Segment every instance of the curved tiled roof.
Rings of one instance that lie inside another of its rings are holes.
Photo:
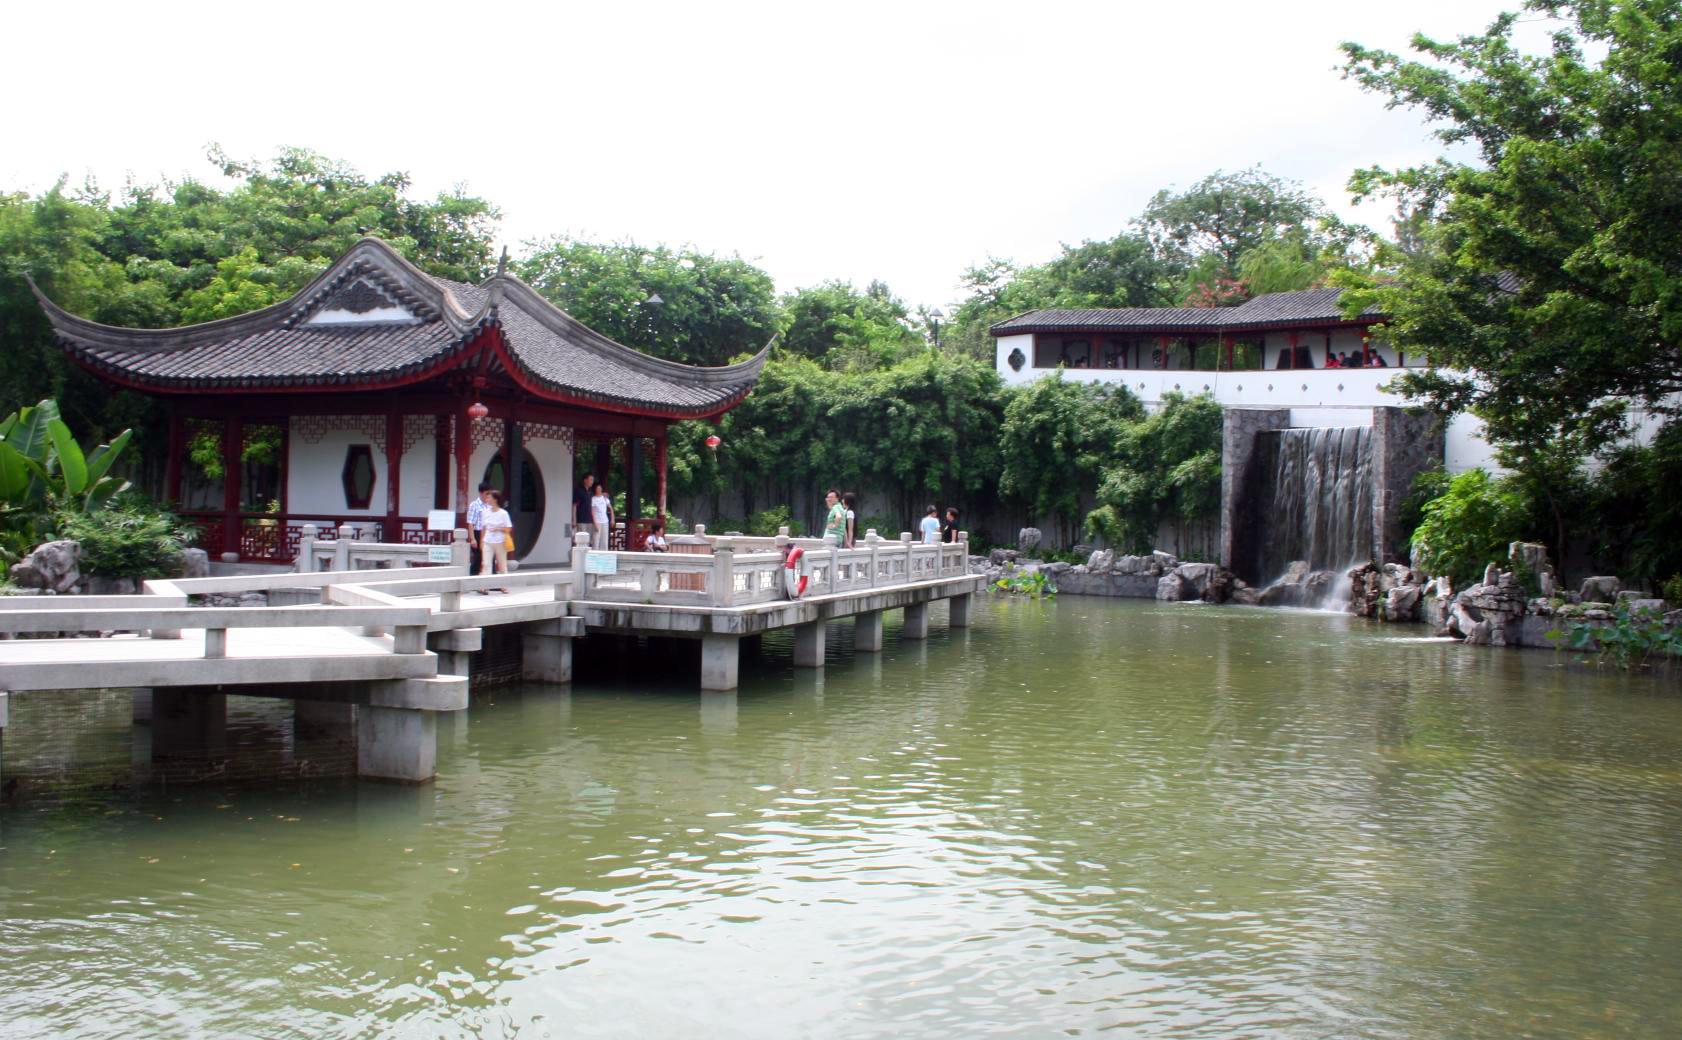
[[[347,390],[414,382],[452,367],[484,343],[487,330],[498,330],[517,379],[538,395],[677,418],[713,415],[740,400],[755,385],[770,345],[746,362],[718,368],[688,366],[651,357],[602,336],[554,306],[517,278],[500,273],[478,286],[430,277],[378,239],[364,239],[291,299],[251,313],[176,329],[149,330],[108,327],[67,313],[34,289],[62,346],[80,363],[124,382],[154,390]]]
[[[1322,288],[1260,295],[1236,307],[1203,308],[1046,309],[1027,312],[991,325],[990,330],[995,337],[1031,332],[1083,329],[1111,329],[1150,332],[1183,331],[1205,329],[1220,332],[1257,330],[1276,325],[1329,324],[1356,322],[1368,324],[1383,319],[1383,314],[1370,309],[1354,320],[1345,315],[1338,304],[1344,290],[1337,288]]]

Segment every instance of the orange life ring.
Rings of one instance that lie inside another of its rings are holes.
[[[801,566],[804,554],[802,547],[794,546],[785,558],[784,570],[786,591],[789,599],[800,599],[808,589],[809,579]]]

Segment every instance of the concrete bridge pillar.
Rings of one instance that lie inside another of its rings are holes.
[[[434,711],[365,705],[357,713],[357,741],[358,775],[363,778],[391,780],[413,783],[429,781],[436,775],[436,721]]]
[[[795,667],[823,668],[825,645],[825,623],[820,620],[796,626],[793,656]]]
[[[904,609],[904,626],[902,632],[902,638],[909,639],[926,639],[928,634],[928,603],[908,604]]]
[[[953,628],[962,628],[970,626],[971,595],[966,594],[949,597],[949,625]]]
[[[204,754],[223,752],[226,747],[226,695],[217,687],[184,687],[154,688],[152,698],[152,748],[154,757],[166,757],[190,753]]]
[[[522,677],[528,680],[555,683],[568,683],[572,680],[573,658],[572,638],[568,637],[527,632],[522,635]]]
[[[702,638],[701,669],[701,687],[705,690],[733,690],[737,688],[740,656],[739,637],[731,635],[708,635]]]
[[[881,610],[861,612],[855,616],[854,631],[854,647],[857,652],[880,652],[883,648],[883,615]]]

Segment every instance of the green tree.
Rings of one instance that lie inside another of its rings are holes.
[[[1359,170],[1350,183],[1357,196],[1391,195],[1408,220],[1409,248],[1390,251],[1394,277],[1372,281],[1348,297],[1350,307],[1377,306],[1392,316],[1386,335],[1400,348],[1430,357],[1436,368],[1402,373],[1400,387],[1444,413],[1468,411],[1482,419],[1503,463],[1519,468],[1561,500],[1582,456],[1606,448],[1626,432],[1630,402],[1674,418],[1682,385],[1682,164],[1682,10],[1671,0],[1526,0],[1525,11],[1558,20],[1546,54],[1525,54],[1511,40],[1518,14],[1499,16],[1484,33],[1444,42],[1417,35],[1411,44],[1423,61],[1345,43],[1345,74],[1399,106],[1417,108],[1438,124],[1436,135],[1446,145],[1473,148],[1476,162],[1444,158],[1416,168]]]
[[[344,164],[302,149],[285,149],[269,163],[234,161],[213,147],[209,157],[219,172],[238,182],[225,192],[194,181],[159,185],[128,184],[116,199],[92,185],[70,192],[63,181],[39,196],[0,195],[0,410],[54,396],[74,426],[102,435],[132,425],[147,460],[158,460],[156,412],[150,400],[128,393],[111,394],[108,386],[76,369],[52,343],[49,329],[24,280],[28,275],[60,306],[99,322],[124,326],[161,327],[239,313],[289,296],[364,235],[379,235],[429,272],[445,278],[475,280],[489,274],[494,207],[457,189],[429,201],[410,199],[408,176],[398,172],[370,180]]]
[[[863,293],[857,292],[849,282],[833,281],[792,293],[781,299],[788,326],[781,341],[783,351],[813,358],[830,367],[867,369],[890,365],[920,349],[924,341],[912,328],[910,314],[904,303],[881,282],[872,282]]]
[[[1064,380],[1060,369],[1015,392],[1004,406],[1000,437],[1000,491],[1038,515],[1052,518],[1061,525],[1060,535],[1072,539],[1081,518],[1083,498],[1091,494],[1103,469],[1112,463],[1126,423],[1143,418],[1143,406],[1125,387]]]
[[[1137,553],[1151,550],[1163,523],[1175,523],[1181,528],[1218,517],[1221,497],[1221,456],[1224,410],[1209,395],[1187,396],[1171,392],[1165,395],[1161,409],[1141,419],[1121,424],[1114,463],[1104,468],[1096,496],[1099,506],[1087,516],[1088,528],[1114,545]]]
[[[1471,469],[1451,479],[1445,492],[1424,505],[1422,522],[1414,531],[1411,540],[1415,556],[1428,574],[1450,576],[1458,589],[1480,581],[1487,564],[1505,562],[1510,542],[1524,539],[1535,523],[1524,491],[1513,478],[1494,479],[1483,469]]]
[[[1216,171],[1177,195],[1167,188],[1155,194],[1137,223],[1161,257],[1179,257],[1189,264],[1208,256],[1216,268],[1229,274],[1238,271],[1243,255],[1271,240],[1304,233],[1325,217],[1323,204],[1295,183],[1266,173],[1259,166],[1232,173]]]
[[[518,274],[552,302],[597,331],[627,345],[667,358],[693,364],[720,365],[739,355],[758,351],[779,329],[780,318],[769,274],[738,257],[720,257],[691,250],[641,246],[631,242],[599,244],[557,235],[528,245],[531,251],[515,265]]]

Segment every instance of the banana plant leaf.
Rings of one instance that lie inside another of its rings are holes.
[[[132,438],[133,430],[125,430],[110,443],[98,445],[87,459],[88,480],[90,488],[95,487],[106,474],[111,466],[127,447]]]
[[[45,462],[48,454],[47,448],[52,439],[49,427],[51,423],[62,421],[56,401],[47,399],[32,407],[25,407],[15,414],[15,420],[5,434],[4,440],[23,456]]]
[[[0,439],[0,502],[11,503],[21,503],[28,489],[30,481],[30,472],[24,463],[24,459],[10,443]]]
[[[88,469],[84,455],[67,425],[56,419],[47,423],[56,456],[58,470],[64,481],[64,492],[73,497],[82,495],[88,485]]]

